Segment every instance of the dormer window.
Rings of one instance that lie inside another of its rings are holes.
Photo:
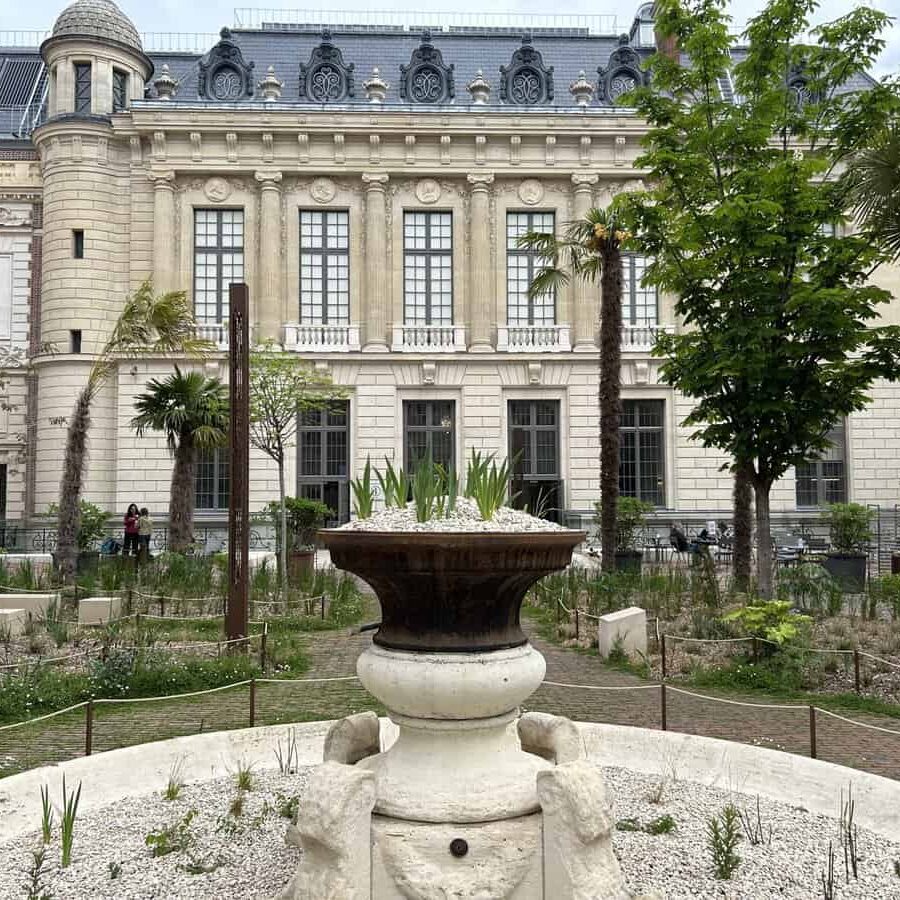
[[[653,16],[653,3],[647,3],[639,9],[636,18],[636,24],[635,35],[637,39],[637,45],[641,47],[655,47],[655,26]]]
[[[113,69],[113,113],[124,111],[127,107],[127,99],[128,77],[127,73],[117,69]]]
[[[74,106],[76,114],[91,114],[91,63],[75,63],[74,67],[75,83],[75,101]]]

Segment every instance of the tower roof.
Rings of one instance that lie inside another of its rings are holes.
[[[64,9],[55,22],[52,33],[53,38],[69,36],[76,37],[89,37],[115,41],[142,52],[142,45],[140,37],[134,25],[112,0],[77,0]]]

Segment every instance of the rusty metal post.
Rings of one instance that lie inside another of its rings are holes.
[[[93,734],[94,708],[94,703],[93,699],[88,699],[86,709],[85,732],[85,756],[90,756],[92,752]]]
[[[230,317],[229,322],[230,470],[229,537],[229,584],[226,614],[226,634],[231,641],[248,635],[248,565],[250,524],[249,519],[249,332],[250,328],[247,284],[231,284],[229,288]]]
[[[661,715],[661,730],[666,731],[667,729],[667,700],[666,685],[663,681],[660,685],[661,693],[660,692]]]
[[[810,749],[810,758],[817,759],[817,745],[816,724],[815,707],[812,705],[809,706],[809,727]]]
[[[268,622],[264,622],[263,632],[261,636],[260,655],[260,667],[263,674],[265,674],[266,668],[267,646],[267,640]]]
[[[660,637],[661,655],[661,676],[664,681],[667,676],[666,642],[666,636],[664,632]]]
[[[165,599],[162,595],[159,598],[160,616],[164,618],[165,616]]]
[[[752,638],[752,657],[754,664],[758,662],[759,657],[758,652],[758,641],[755,635]]]
[[[579,609],[576,607],[574,611],[575,613],[575,634],[576,640],[580,640],[580,622]]]
[[[321,619],[325,621],[326,615],[326,597],[324,591],[321,597]]]
[[[255,726],[256,714],[256,682],[255,678],[251,678],[249,688],[249,724],[251,728]]]
[[[853,650],[854,662],[854,676],[855,692],[860,695],[861,691],[860,660],[859,648]]]

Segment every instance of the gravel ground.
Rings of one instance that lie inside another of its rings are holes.
[[[368,531],[457,532],[542,532],[567,530],[556,524],[521,511],[506,507],[500,507],[489,521],[483,519],[474,500],[459,496],[453,512],[445,518],[437,518],[421,523],[417,521],[414,505],[409,504],[403,509],[393,507],[380,510],[367,519],[355,519],[341,526],[341,530]]]
[[[283,842],[287,821],[279,812],[286,800],[302,794],[306,773],[288,776],[256,771],[253,789],[245,794],[244,810],[237,818],[228,812],[237,792],[234,778],[187,785],[177,800],[165,801],[159,793],[114,804],[78,819],[71,867],[59,870],[59,834],[55,827],[43,881],[53,900],[103,900],[107,898],[229,899],[274,898],[295,871],[299,853]],[[742,838],[736,851],[742,859],[734,879],[722,883],[712,876],[706,834],[707,820],[730,802],[756,816],[756,798],[676,780],[665,781],[660,802],[656,801],[661,781],[618,768],[606,769],[608,788],[615,801],[615,815],[620,825],[630,818],[642,826],[669,814],[677,825],[671,834],[652,835],[644,831],[614,831],[615,847],[632,890],[662,889],[670,900],[686,898],[724,898],[746,900],[822,898],[821,876],[827,865],[829,841],[835,846],[836,899],[896,900],[900,895],[900,877],[894,873],[894,861],[900,859],[900,845],[859,829],[859,880],[846,884],[838,821],[782,804],[762,800],[760,807],[764,832],[771,830],[771,844],[754,846]],[[41,842],[37,831],[0,846],[0,898],[26,898],[31,849]],[[187,829],[191,840],[186,849],[154,858],[144,840],[148,832],[183,819],[192,810],[197,811]],[[110,870],[115,864],[121,869],[114,879]]]

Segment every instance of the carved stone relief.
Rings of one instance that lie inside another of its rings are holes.
[[[416,197],[421,203],[430,204],[437,202],[441,195],[441,185],[433,179],[422,179],[417,184],[415,190]]]
[[[228,199],[231,193],[231,186],[226,179],[218,177],[214,177],[207,180],[203,188],[205,196],[212,202],[217,203],[221,203]]]
[[[519,184],[518,195],[521,201],[528,205],[534,205],[539,203],[542,199],[544,195],[544,188],[540,181],[536,179],[527,179]]]
[[[333,199],[336,193],[336,188],[335,184],[332,180],[323,177],[314,180],[310,188],[310,194],[315,201],[321,203],[328,203]]]

